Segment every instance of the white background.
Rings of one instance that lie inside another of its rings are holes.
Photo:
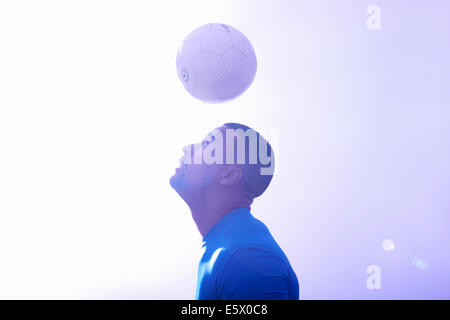
[[[368,1],[2,1],[0,5],[0,298],[117,298],[192,299],[194,294],[201,239],[185,205],[168,184],[184,144],[200,139],[210,130],[226,122],[243,122],[269,138],[278,154],[276,177],[266,194],[253,205],[253,214],[265,222],[288,256],[300,280],[301,298],[448,298],[450,293],[449,214],[449,62],[450,52],[447,1],[376,1],[381,9],[381,30],[366,28]],[[222,22],[236,27],[252,41],[259,62],[255,81],[246,93],[234,101],[221,105],[207,105],[193,99],[180,84],[175,69],[176,50],[185,36],[196,27],[209,22]],[[366,267],[378,264],[382,271],[382,290],[368,290]],[[394,239],[395,251],[383,251],[382,243],[387,238]],[[424,271],[413,264],[420,258],[430,266]]]

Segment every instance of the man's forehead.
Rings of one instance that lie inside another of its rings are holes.
[[[214,129],[208,133],[204,140],[210,140],[212,136],[213,137],[216,137],[217,135],[221,135],[224,141],[227,135],[227,132],[231,131],[231,132],[235,137],[240,136],[244,137],[248,134],[257,134],[256,132],[249,128],[245,130],[246,129],[236,128],[230,128],[226,126],[221,126]]]

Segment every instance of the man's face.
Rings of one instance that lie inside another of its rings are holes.
[[[170,184],[181,196],[188,195],[195,195],[195,192],[221,185],[228,186],[234,185],[244,187],[254,195],[259,196],[265,191],[271,180],[274,168],[274,155],[265,139],[252,129],[232,128],[222,126],[213,130],[199,143],[189,145],[183,148],[184,154],[180,162],[180,166],[170,180]]]
[[[183,148],[183,156],[180,160],[180,166],[175,169],[175,174],[171,177],[170,182],[171,186],[178,192],[187,193],[203,188],[207,187],[216,182],[216,179],[221,169],[222,164],[217,164],[213,161],[209,161],[204,158],[205,149],[207,150],[208,146],[211,147],[214,142],[217,135],[222,135],[225,129],[224,127],[220,127],[210,132],[200,143],[188,145]],[[213,151],[213,155],[217,152]]]

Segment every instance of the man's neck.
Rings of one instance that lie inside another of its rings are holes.
[[[245,199],[234,199],[234,201],[211,202],[206,200],[202,202],[200,206],[190,206],[192,216],[202,237],[205,237],[206,235],[213,226],[226,215],[232,211],[239,208],[248,208],[250,211],[251,200]]]

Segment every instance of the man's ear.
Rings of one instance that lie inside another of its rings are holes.
[[[220,184],[224,186],[228,186],[232,185],[241,181],[243,175],[242,171],[239,167],[233,166],[225,166],[223,170],[220,175]]]

